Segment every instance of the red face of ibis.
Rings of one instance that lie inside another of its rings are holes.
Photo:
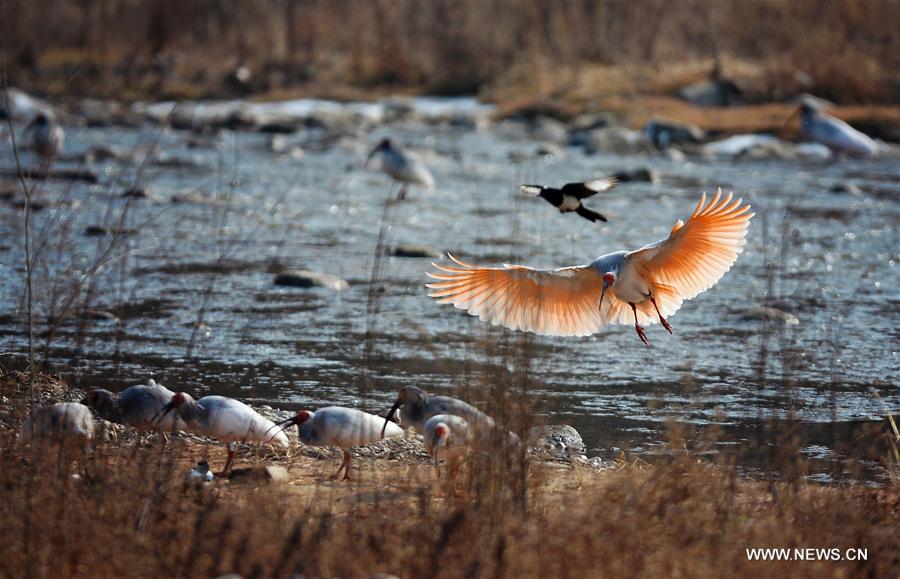
[[[615,273],[611,272],[608,272],[603,275],[603,279],[604,289],[613,286],[616,281],[617,277]]]
[[[294,420],[294,424],[298,426],[309,420],[312,414],[309,410],[303,410],[298,412]]]
[[[171,403],[173,407],[177,407],[181,405],[185,402],[185,395],[181,392],[177,392],[179,393],[174,394],[172,398]]]

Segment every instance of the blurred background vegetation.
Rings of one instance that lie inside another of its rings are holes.
[[[129,99],[222,97],[248,95],[356,98],[392,93],[457,95],[474,94],[498,103],[546,100],[582,107],[609,95],[666,94],[710,76],[727,78],[738,84],[747,103],[776,100],[804,91],[844,104],[895,104],[900,98],[900,29],[897,25],[898,2],[882,0],[818,0],[734,2],[638,0],[626,2],[582,0],[259,0],[0,0],[1,43],[9,84],[57,98],[87,96]]]

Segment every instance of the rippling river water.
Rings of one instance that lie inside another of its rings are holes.
[[[120,322],[91,319],[82,337],[75,323],[63,324],[48,350],[54,366],[87,385],[106,384],[119,388],[153,377],[167,385],[201,394],[215,392],[288,408],[340,404],[382,409],[403,384],[435,392],[462,392],[489,404],[490,383],[506,376],[524,376],[540,422],[571,423],[583,434],[592,455],[613,456],[619,449],[648,453],[659,447],[667,421],[721,425],[737,445],[759,441],[760,428],[790,420],[806,432],[810,458],[827,458],[869,421],[883,420],[886,407],[870,392],[873,387],[895,414],[900,410],[898,255],[900,216],[900,166],[896,157],[811,163],[783,160],[674,160],[662,155],[587,155],[572,146],[542,155],[520,126],[507,122],[479,130],[465,126],[399,122],[336,139],[316,129],[286,138],[301,143],[303,154],[273,154],[267,134],[227,130],[213,136],[155,128],[67,128],[69,152],[101,144],[136,153],[136,162],[103,161],[92,166],[101,176],[99,184],[48,182],[38,187],[47,199],[66,198],[62,207],[35,212],[35,232],[50,231],[37,281],[37,319],[51,317],[51,277],[63,270],[61,290],[80,284],[88,292],[86,273],[110,244],[110,238],[83,236],[86,226],[112,223],[129,204],[122,226],[138,230],[113,246],[96,276],[92,308],[116,313]],[[711,290],[688,302],[672,317],[673,337],[656,325],[648,329],[651,347],[644,347],[631,327],[613,327],[591,338],[523,338],[431,301],[424,287],[430,259],[393,257],[387,262],[385,292],[369,296],[369,283],[379,231],[390,243],[420,243],[484,265],[513,261],[546,268],[585,263],[602,253],[639,246],[666,236],[676,220],[690,215],[701,193],[719,188],[733,191],[755,206],[748,243],[733,269]],[[517,192],[522,182],[557,184],[645,166],[659,173],[659,183],[626,183],[587,202],[610,219],[595,225]],[[2,206],[0,337],[3,351],[24,351],[26,333],[19,314],[23,292],[22,209]],[[412,188],[405,202],[389,207],[392,226],[383,228],[384,200],[397,190],[382,173],[361,167],[370,146],[386,135],[421,151],[438,184],[435,192]],[[281,288],[272,284],[275,264],[334,274],[350,282],[347,290]],[[766,303],[798,317],[799,325],[763,322],[747,312]],[[119,195],[137,181],[150,197],[128,200]],[[8,141],[0,156],[4,169],[14,167]],[[834,186],[851,183],[861,189],[856,194],[832,192]],[[141,163],[153,142],[160,154]]]

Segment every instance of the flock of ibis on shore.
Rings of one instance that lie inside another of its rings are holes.
[[[430,296],[490,323],[515,330],[555,336],[584,336],[593,334],[612,324],[633,324],[640,341],[649,345],[645,326],[659,322],[668,333],[674,332],[668,319],[686,302],[715,285],[732,266],[743,249],[751,217],[750,207],[719,191],[709,200],[705,192],[687,221],[678,220],[667,238],[632,251],[622,250],[603,255],[586,264],[556,269],[536,269],[516,264],[482,268],[449,256],[452,264],[433,264]],[[196,400],[185,392],[174,392],[152,380],[146,385],[132,386],[117,394],[100,388],[88,391],[81,404],[63,403],[37,408],[21,429],[20,440],[27,441],[57,429],[89,438],[94,434],[93,412],[104,419],[144,431],[168,432],[182,430],[204,434],[227,443],[228,455],[224,471],[231,467],[236,442],[257,442],[289,447],[285,429],[296,425],[302,444],[341,448],[344,457],[336,475],[351,480],[351,448],[402,436],[407,426],[421,434],[436,465],[442,457],[451,462],[463,456],[477,433],[496,429],[494,419],[473,406],[454,397],[430,395],[411,385],[401,389],[392,407],[382,418],[356,409],[331,406],[312,411],[304,409],[277,424],[238,400],[212,394]],[[873,140],[806,103],[799,109],[806,134],[830,147],[850,153],[870,153]],[[408,184],[433,189],[435,180],[421,159],[385,138],[370,152],[365,165],[380,154],[384,172],[402,184],[397,198],[404,199]],[[522,192],[540,196],[563,212],[574,212],[591,222],[607,218],[583,206],[582,201],[617,185],[614,179],[600,178],[555,188],[541,185],[522,185]],[[64,135],[56,122],[41,114],[28,128],[31,147],[50,163],[62,146]],[[511,432],[508,439],[519,442]]]

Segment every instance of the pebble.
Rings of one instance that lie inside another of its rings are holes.
[[[655,184],[659,183],[660,179],[658,173],[651,168],[644,167],[616,172],[613,176],[621,183],[630,182],[647,182]]]
[[[283,271],[275,276],[274,285],[304,288],[323,287],[337,291],[341,291],[349,288],[349,283],[345,280],[330,274],[301,270],[288,269]]]
[[[765,320],[781,322],[787,325],[798,325],[800,322],[799,318],[793,314],[777,308],[766,306],[753,307],[743,311],[741,317],[746,320]]]
[[[397,257],[412,258],[430,258],[441,259],[444,255],[442,251],[432,247],[424,245],[408,244],[401,244],[393,248],[392,255]]]

